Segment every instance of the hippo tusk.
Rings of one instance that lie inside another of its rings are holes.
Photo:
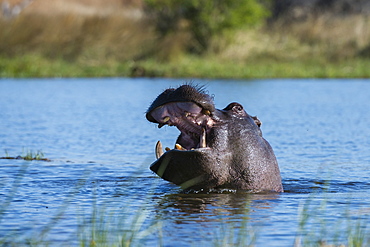
[[[161,143],[159,140],[156,144],[155,150],[156,156],[157,160],[158,159],[162,156],[164,152],[163,153],[163,148]]]
[[[200,136],[200,148],[205,148],[206,146],[206,132],[205,128],[202,128],[202,134]]]

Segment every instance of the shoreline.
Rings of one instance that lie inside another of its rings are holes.
[[[78,78],[109,77],[127,77],[180,78],[240,79],[299,78],[370,78],[370,59],[364,59],[356,58],[328,63],[317,60],[304,61],[300,60],[284,61],[262,60],[254,60],[247,62],[223,62],[215,59],[194,57],[188,56],[173,62],[159,62],[155,60],[148,60],[137,62],[124,62],[112,61],[95,65],[93,64],[78,62],[70,62],[60,59],[49,59],[41,56],[33,55],[25,55],[27,56],[8,58],[0,57],[0,78],[65,78],[74,77]]]

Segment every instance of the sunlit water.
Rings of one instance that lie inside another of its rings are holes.
[[[160,129],[145,120],[145,111],[153,99],[163,90],[170,86],[178,86],[184,80],[103,78],[99,79],[50,79],[0,80],[0,156],[16,156],[29,151],[41,150],[51,162],[0,159],[0,244],[25,243],[48,244],[52,246],[73,246],[91,242],[94,231],[94,241],[105,240],[115,243],[132,229],[135,233],[134,244],[146,246],[206,246],[253,243],[257,246],[292,246],[296,243],[317,239],[346,244],[348,232],[360,225],[359,229],[366,230],[370,217],[370,184],[369,180],[370,148],[369,80],[264,80],[260,81],[198,80],[194,82],[206,85],[210,94],[214,95],[216,107],[221,108],[234,101],[241,103],[249,114],[256,115],[261,119],[263,135],[273,147],[281,169],[285,192],[280,194],[216,193],[205,194],[183,193],[178,187],[160,179],[147,168],[154,160],[154,145],[159,138],[164,145],[172,147],[179,131],[171,126]]]

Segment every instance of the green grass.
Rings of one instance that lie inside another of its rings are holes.
[[[355,78],[365,78],[370,77],[370,60],[362,59],[352,59],[329,63],[318,59],[306,60],[297,60],[277,61],[265,59],[253,59],[244,62],[222,61],[215,58],[184,57],[175,64],[169,63],[158,63],[155,61],[145,61],[140,64],[150,75],[157,75],[166,77],[217,78],[232,78],[236,79],[241,78],[306,78],[346,78],[350,77]]]
[[[29,54],[19,57],[0,57],[0,77],[7,78],[25,78],[32,77],[37,78],[60,77],[95,77],[118,76],[127,76],[128,72],[128,68],[126,64],[121,64],[117,62],[113,63],[108,63],[100,65],[94,65],[76,62],[70,62],[63,59],[50,59],[38,54]]]
[[[92,214],[86,218],[82,219],[78,227],[78,231],[79,243],[81,247],[89,246],[92,247],[99,246],[122,247],[137,246],[139,241],[150,234],[157,234],[161,231],[162,225],[162,221],[152,222],[150,226],[144,226],[144,220],[148,217],[148,213],[144,206],[143,206],[129,219],[122,216],[117,216],[117,212],[113,213],[108,211],[103,204],[97,205],[95,200],[93,207]],[[159,244],[162,240],[159,236],[158,240]],[[121,213],[127,214],[126,210]]]
[[[44,157],[44,153],[40,150],[34,152],[31,150],[27,150],[26,152],[23,150],[21,155],[19,155],[15,157],[9,156],[8,152],[9,151],[5,150],[5,155],[4,157],[0,157],[0,159],[20,159],[29,161],[33,160],[46,161],[50,161],[49,159]]]
[[[328,205],[329,198],[327,198],[328,194],[321,194],[312,193],[306,201],[300,207],[298,213],[299,218],[297,235],[295,240],[294,247],[307,246],[331,247],[336,246],[360,247],[369,246],[370,242],[370,229],[368,226],[368,218],[363,215],[360,211],[353,211],[348,208],[344,208],[342,212],[336,212],[336,219],[327,220],[334,217],[333,216]],[[313,204],[313,198],[317,196],[323,197],[320,204]]]
[[[29,54],[21,57],[0,57],[0,77],[5,78],[23,78],[34,77],[38,78],[61,77],[129,77],[133,76],[154,77],[197,78],[231,78],[235,79],[274,78],[370,78],[370,59],[360,58],[354,58],[335,61],[329,61],[313,58],[304,60],[300,59],[286,59],[280,60],[264,58],[252,58],[246,61],[236,61],[228,60],[224,61],[211,55],[203,57],[187,55],[182,56],[175,62],[161,62],[155,59],[150,59],[137,62],[131,62],[107,61],[95,65],[77,61],[68,61],[61,59],[49,59],[39,55],[33,55]],[[139,71],[138,75],[135,69]]]

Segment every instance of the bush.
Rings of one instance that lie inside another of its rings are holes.
[[[187,46],[188,50],[195,53],[202,53],[208,49],[212,38],[217,35],[221,35],[224,31],[258,24],[267,18],[270,13],[266,5],[269,3],[269,0],[262,1],[256,0],[246,0],[242,1],[228,0],[216,0],[212,1],[196,0],[146,0],[148,14],[153,18],[156,25],[157,31],[163,37],[176,32],[186,30],[191,34],[191,40]]]

